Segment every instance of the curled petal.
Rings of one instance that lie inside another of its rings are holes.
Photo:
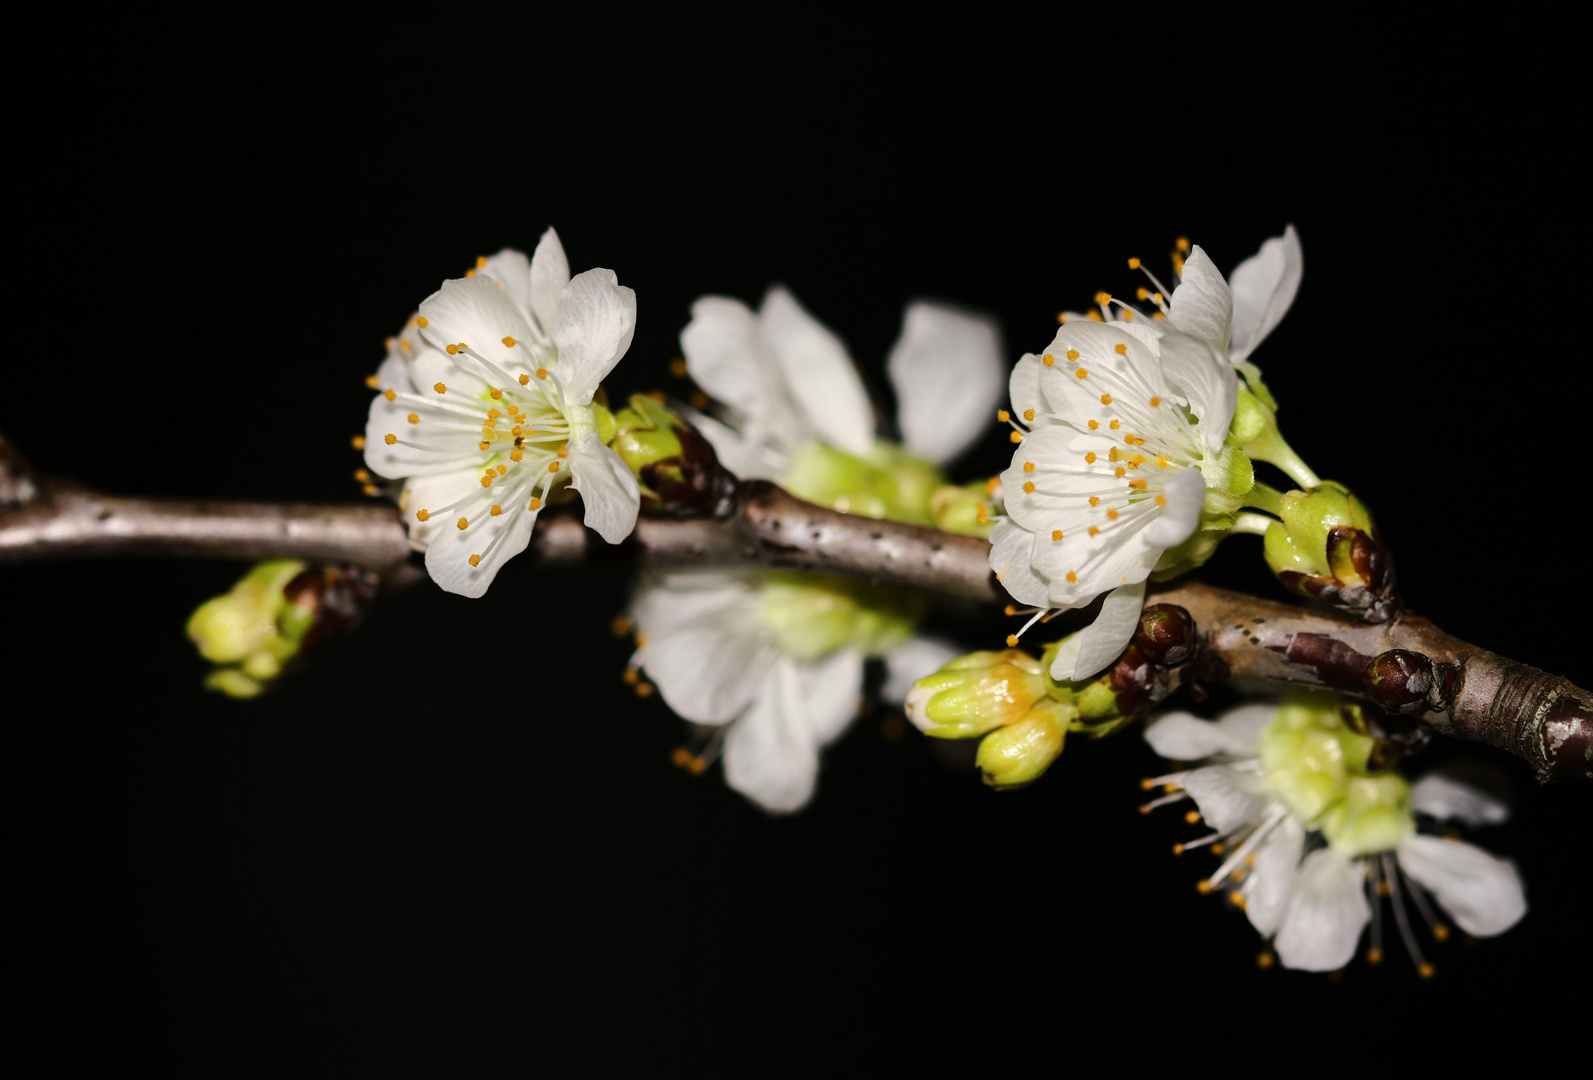
[[[1019,603],[1037,607],[1048,606],[1048,583],[1033,572],[1030,563],[1035,537],[1007,517],[996,522],[991,534],[990,566],[1002,585]]]
[[[1000,332],[994,320],[942,305],[920,302],[910,305],[905,312],[902,333],[889,354],[886,367],[898,400],[898,420],[905,446],[911,453],[939,465],[954,459],[984,432],[1002,397],[1003,388]]]
[[[1117,660],[1127,648],[1138,626],[1146,589],[1145,581],[1118,587],[1108,594],[1095,621],[1079,634],[1079,648],[1071,674],[1060,675],[1054,662],[1051,673],[1054,680],[1064,678],[1080,681],[1093,676]]]
[[[598,386],[627,350],[635,330],[636,302],[634,290],[619,285],[612,269],[592,269],[577,275],[562,290],[551,336],[558,349],[557,374],[568,404],[589,405]]]
[[[1198,523],[1205,496],[1206,486],[1202,476],[1195,468],[1185,468],[1169,478],[1162,491],[1165,502],[1162,512],[1146,529],[1144,539],[1146,544],[1160,551],[1180,544],[1193,533]]]
[[[556,321],[564,288],[570,283],[571,277],[567,258],[555,230],[551,226],[543,234],[533,254],[529,267],[527,305],[541,332],[550,339]]]
[[[1169,333],[1160,339],[1162,369],[1170,385],[1188,400],[1190,411],[1199,418],[1199,429],[1208,448],[1215,452],[1223,446],[1237,405],[1237,374],[1225,354],[1199,337]]]
[[[1256,254],[1239,265],[1231,275],[1233,310],[1230,354],[1234,362],[1244,361],[1282,319],[1295,298],[1303,271],[1303,257],[1299,240],[1293,226],[1289,225],[1282,236],[1268,239]]]
[[[619,544],[634,530],[639,510],[639,487],[635,476],[616,452],[602,443],[595,431],[570,445],[571,486],[580,492],[584,507],[584,523],[612,544]]]
[[[1181,273],[1181,282],[1175,289],[1170,300],[1168,318],[1181,333],[1194,336],[1209,344],[1226,359],[1230,340],[1234,305],[1233,296],[1227,282],[1206,253],[1197,245],[1186,260]]]
[[[489,278],[498,283],[507,297],[516,305],[527,320],[531,320],[530,294],[530,277],[531,263],[524,253],[513,249],[504,249],[484,261],[475,276]]]

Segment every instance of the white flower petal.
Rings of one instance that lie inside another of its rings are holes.
[[[885,666],[885,680],[879,693],[882,701],[893,706],[902,707],[915,681],[936,672],[965,651],[953,643],[942,639],[924,636],[915,636],[885,654],[882,658]]]
[[[465,345],[505,371],[516,373],[526,366],[524,351],[503,344],[505,338],[521,341],[529,338],[532,331],[517,305],[493,279],[479,276],[450,280],[420,305],[420,314],[428,323],[420,333],[433,348],[443,350],[452,345]],[[481,379],[493,378],[487,369],[468,357],[460,356],[452,362],[458,370]],[[437,379],[451,386],[459,381],[451,372]],[[417,369],[415,377],[420,380],[426,377]]]
[[[1240,771],[1221,764],[1196,769],[1186,773],[1180,782],[1186,792],[1196,803],[1201,815],[1212,828],[1221,833],[1227,833],[1246,824],[1258,824],[1264,817],[1271,798],[1264,779],[1253,773]]]
[[[551,336],[558,349],[557,376],[568,404],[588,405],[600,383],[624,355],[634,335],[636,319],[635,291],[619,285],[614,271],[602,268],[585,271],[571,279],[561,292],[558,309]]]
[[[801,680],[796,670],[797,662],[785,656],[774,661],[747,712],[730,728],[725,741],[724,772],[728,785],[771,812],[783,813],[798,810],[812,797],[818,769],[817,745],[802,719]]]
[[[1071,674],[1060,675],[1054,664],[1051,673],[1054,679],[1067,678],[1077,682],[1092,677],[1117,660],[1128,646],[1137,628],[1144,603],[1146,584],[1141,582],[1118,587],[1108,594],[1095,621],[1079,634],[1079,649]]]
[[[584,507],[584,523],[612,544],[619,544],[634,530],[639,510],[639,486],[634,475],[616,452],[602,443],[597,433],[592,432],[570,446],[571,486],[580,492]]]
[[[1274,943],[1283,966],[1308,971],[1334,971],[1346,965],[1354,956],[1360,936],[1371,915],[1365,893],[1364,872],[1358,861],[1352,860],[1330,848],[1321,848],[1306,858],[1296,878],[1293,896],[1283,916]]]
[[[1399,846],[1396,856],[1405,875],[1430,892],[1461,929],[1475,936],[1491,936],[1507,930],[1523,917],[1527,909],[1521,877],[1512,860],[1496,856],[1474,845],[1416,833]]]
[[[1195,468],[1184,468],[1169,478],[1162,489],[1165,505],[1157,519],[1145,528],[1144,543],[1159,552],[1183,542],[1195,531],[1203,505],[1206,488],[1203,476]]]
[[[1289,225],[1282,236],[1268,239],[1256,254],[1239,265],[1233,272],[1230,280],[1233,304],[1230,356],[1236,362],[1244,361],[1277,325],[1290,307],[1297,292],[1303,271],[1303,257],[1299,240],[1293,226]]]
[[[745,609],[748,627],[762,625],[755,621],[763,575],[755,571],[709,570],[687,570],[655,571],[643,575],[628,612],[637,629],[651,640],[706,615],[734,608]]]
[[[1188,761],[1195,761],[1221,754],[1237,757],[1254,757],[1258,754],[1261,731],[1277,714],[1277,704],[1267,703],[1240,706],[1227,712],[1218,721],[1205,721],[1183,711],[1166,712],[1146,725],[1143,736],[1155,752],[1165,758]]]
[[[568,261],[555,230],[550,226],[541,237],[530,262],[528,281],[529,288],[527,304],[543,335],[550,339],[557,320],[563,289],[572,281]]]
[[[708,395],[732,407],[743,419],[758,424],[770,418],[787,395],[782,376],[761,340],[757,317],[741,300],[709,295],[699,299],[692,305],[690,321],[680,334],[680,344],[692,378]],[[790,432],[790,446],[806,440],[808,432],[804,429]]]
[[[1040,391],[1040,375],[1043,365],[1039,355],[1027,352],[1019,360],[1009,376],[1008,389],[1014,417],[1031,427],[1047,424],[1046,407]]]
[[[666,703],[677,714],[694,723],[721,725],[739,718],[768,683],[778,652],[763,630],[754,593],[732,575],[706,575],[686,586],[670,575],[662,583],[642,586],[632,607],[638,630],[645,635],[646,645],[638,650],[636,661],[657,686]]]
[[[683,407],[680,413],[711,445],[721,465],[740,479],[776,479],[785,468],[786,457],[766,442],[757,440],[706,415]]]
[[[991,535],[990,566],[1001,584],[1019,603],[1036,607],[1048,606],[1048,583],[1036,575],[1030,566],[1035,536],[1008,518],[1002,518],[995,523]]]
[[[400,348],[395,347],[384,359],[375,376],[378,390],[382,391],[391,388],[401,392],[408,392],[414,388],[410,377],[408,358]]]
[[[957,456],[985,432],[1005,390],[999,328],[992,319],[941,305],[918,301],[905,310],[902,332],[887,359],[887,370],[899,403],[897,417],[906,450],[935,464],[944,464]]]
[[[1440,820],[1453,820],[1472,826],[1499,824],[1509,820],[1509,806],[1503,799],[1464,780],[1457,774],[1460,770],[1451,765],[1438,767],[1424,775],[1413,784],[1411,791],[1411,806],[1414,811],[1430,815]]]
[[[1229,346],[1233,316],[1233,297],[1228,284],[1209,257],[1197,244],[1182,267],[1180,284],[1174,289],[1169,306],[1168,318],[1179,332],[1197,337],[1209,344],[1226,359]]]
[[[385,435],[392,434],[405,441],[420,437],[420,431],[425,425],[410,425],[406,419],[411,406],[400,402],[389,402],[381,394],[371,402],[365,432],[364,461],[371,471],[384,478],[399,479],[457,471],[470,460],[469,451],[474,447],[455,438],[447,440],[448,445],[460,441],[459,455],[422,450],[396,443],[388,446]]]
[[[800,699],[804,722],[816,746],[822,747],[837,738],[855,718],[862,693],[864,658],[859,650],[843,648],[824,658],[799,664]]]
[[[500,285],[504,294],[514,303],[528,322],[531,318],[530,295],[530,261],[523,252],[512,249],[505,249],[485,260],[485,264],[478,269],[475,276],[489,278]]]
[[[442,529],[457,530],[457,519],[462,516],[472,516],[490,507],[490,498],[479,485],[481,470],[473,466],[425,476],[417,474],[407,480],[400,500],[401,514],[409,530],[410,545],[417,550],[425,550]],[[472,500],[453,511],[430,514],[424,523],[418,519],[416,512],[449,506],[463,499]]]
[[[833,333],[808,314],[786,290],[777,286],[769,291],[760,307],[759,322],[762,336],[779,366],[788,392],[800,407],[815,434],[838,448],[857,454],[865,454],[875,440],[873,412],[863,384],[845,348]]]
[[[1254,862],[1243,888],[1246,914],[1254,927],[1264,937],[1269,937],[1279,928],[1291,896],[1303,849],[1305,833],[1303,827],[1292,814],[1280,822],[1253,853]]]
[[[1225,353],[1198,337],[1180,333],[1163,335],[1160,341],[1162,368],[1170,386],[1188,400],[1190,410],[1199,420],[1199,429],[1208,448],[1215,451],[1221,448],[1227,435],[1237,403],[1237,376]]]
[[[516,499],[516,504],[495,517],[484,508],[470,520],[469,529],[460,530],[452,523],[456,520],[452,514],[433,532],[425,557],[426,568],[433,581],[446,592],[473,598],[483,596],[504,564],[527,547],[539,512],[527,509],[527,503]],[[480,556],[479,564],[473,566],[469,560],[472,554]]]

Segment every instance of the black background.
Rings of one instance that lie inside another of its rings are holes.
[[[884,402],[882,363],[908,298],[943,296],[996,314],[1013,355],[1049,341],[1056,311],[1135,285],[1122,260],[1135,254],[1160,271],[1174,236],[1190,235],[1226,270],[1293,221],[1308,267],[1297,304],[1258,355],[1297,450],[1368,500],[1396,551],[1407,598],[1449,632],[1587,682],[1574,612],[1584,605],[1588,281],[1583,180],[1568,162],[1582,114],[1538,44],[1493,27],[1205,25],[1203,35],[1128,13],[1047,10],[1001,23],[907,7],[883,14],[565,18],[460,8],[459,17],[351,27],[243,8],[240,32],[143,19],[80,28],[62,54],[22,61],[25,140],[14,161],[12,340],[0,425],[42,468],[120,492],[332,501],[358,497],[350,477],[381,342],[441,280],[504,245],[527,249],[554,223],[576,268],[611,266],[639,296],[639,331],[610,392],[661,386],[691,300],[712,291],[753,300],[778,279],[846,340]],[[1256,938],[1240,915],[1194,893],[1205,862],[1167,854],[1187,826],[1134,813],[1154,757],[1136,736],[1073,745],[1040,785],[1000,796],[876,714],[828,752],[818,797],[802,816],[771,821],[721,784],[670,767],[680,722],[620,683],[626,648],[605,632],[628,587],[615,566],[556,576],[519,561],[480,602],[421,588],[381,602],[363,628],[266,700],[239,704],[206,695],[182,623],[242,568],[161,562],[4,568],[6,779],[20,916],[10,948],[41,1017],[69,1026],[40,1040],[56,1062],[222,1075],[273,1071],[453,1075],[545,1066],[736,1069],[932,1065],[964,1055],[989,1068],[1286,1067],[1310,1060],[1440,1065],[1497,1049],[1526,1050],[1532,1019],[1508,1023],[1480,1003],[1545,990],[1560,965],[1587,952],[1564,928],[1586,920],[1587,793],[1534,787],[1524,767],[1495,754],[1515,786],[1517,820],[1480,838],[1520,862],[1533,910],[1506,938],[1437,949],[1438,979],[1419,982],[1397,946],[1381,970],[1357,962],[1338,980],[1255,968]],[[1271,593],[1254,542],[1237,538],[1211,563],[1208,579]],[[943,612],[939,624],[988,645],[1007,630],[1001,620]],[[995,472],[1007,449],[995,426],[963,475]]]

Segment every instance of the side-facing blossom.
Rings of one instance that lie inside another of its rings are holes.
[[[392,343],[372,385],[382,391],[371,404],[364,441],[369,470],[401,485],[399,497],[413,547],[425,550],[428,573],[446,591],[473,597],[483,595],[504,563],[527,547],[536,518],[555,488],[567,482],[582,494],[586,524],[616,544],[633,530],[640,500],[635,477],[608,445],[613,423],[606,409],[592,401],[600,383],[625,353],[634,332],[636,309],[634,291],[618,285],[614,271],[596,268],[572,277],[558,236],[549,228],[531,258],[511,249],[481,260],[466,277],[445,282]]]
[[[1349,963],[1369,922],[1373,932],[1368,958],[1376,963],[1382,956],[1382,897],[1387,896],[1407,950],[1423,975],[1432,974],[1412,931],[1406,900],[1425,918],[1438,941],[1449,935],[1426,900],[1428,895],[1466,932],[1477,937],[1498,934],[1515,924],[1527,910],[1521,879],[1513,863],[1462,841],[1420,830],[1419,821],[1485,825],[1504,821],[1508,810],[1497,798],[1444,771],[1432,771],[1410,786],[1396,770],[1372,768],[1375,740],[1346,727],[1342,699],[1320,692],[1293,696],[1288,702],[1241,706],[1212,723],[1181,712],[1167,713],[1146,727],[1146,739],[1162,757],[1201,762],[1195,767],[1145,782],[1170,792],[1147,806],[1192,799],[1211,832],[1175,851],[1209,845],[1225,857],[1201,891],[1226,890],[1288,968],[1330,971]]]
[[[1132,324],[1064,323],[1045,354],[1024,356],[1011,373],[1010,388],[1018,444],[1002,482],[1006,516],[992,532],[991,566],[1008,592],[1040,613],[1085,606],[1102,593],[1110,593],[1098,619],[1084,635],[1072,670],[1052,670],[1056,679],[1085,679],[1112,661],[1127,645],[1137,623],[1147,579],[1165,553],[1191,537],[1204,510],[1231,514],[1253,481],[1249,461],[1226,441],[1237,395],[1237,379],[1227,359],[1205,339],[1177,332],[1149,333]]]
[[[698,301],[680,341],[692,376],[723,405],[723,421],[701,416],[696,420],[726,466],[744,477],[774,479],[799,496],[847,512],[922,522],[930,520],[929,498],[943,482],[938,466],[965,450],[984,428],[1000,397],[1003,363],[995,324],[952,308],[924,303],[910,305],[887,366],[897,395],[903,446],[876,437],[873,407],[844,345],[778,287],[755,312],[739,301],[712,296]],[[862,692],[865,660],[879,657],[887,669],[882,698],[900,704],[917,677],[935,670],[957,653],[950,645],[915,634],[923,599],[909,592],[857,582],[778,572],[675,571],[644,578],[630,608],[639,643],[632,665],[643,669],[673,710],[691,722],[719,729],[705,757],[721,751],[728,784],[769,811],[794,811],[811,799],[821,749],[848,727]]]

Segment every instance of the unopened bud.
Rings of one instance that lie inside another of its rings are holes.
[[[930,510],[936,526],[944,531],[987,539],[996,521],[991,515],[994,500],[986,483],[980,482],[963,486],[945,485],[936,490],[930,500]]]
[[[261,693],[299,656],[316,645],[325,635],[342,631],[357,621],[376,592],[376,578],[364,570],[306,564],[295,560],[273,560],[258,564],[227,593],[200,604],[188,621],[186,631],[203,658],[219,666],[205,678],[206,687],[240,699]]]
[[[1038,703],[1047,698],[1047,681],[1038,660],[1018,649],[976,652],[957,658],[936,673],[918,680],[907,696],[904,708],[909,720],[924,733],[937,738],[958,739],[978,737],[996,728],[1017,723]]]
[[[1264,557],[1281,582],[1292,591],[1362,615],[1367,621],[1387,621],[1397,608],[1391,552],[1382,541],[1365,506],[1341,485],[1326,482],[1308,492],[1292,491],[1284,494],[1280,522],[1269,527],[1264,538]]]
[[[693,516],[712,512],[729,491],[729,478],[720,467],[712,447],[692,426],[662,404],[642,393],[630,397],[628,406],[614,414],[613,449],[638,478],[644,509],[684,516]]]
[[[1378,706],[1391,713],[1408,715],[1425,711],[1429,706],[1428,698],[1435,685],[1434,665],[1427,656],[1407,650],[1389,650],[1374,657],[1367,665],[1364,677],[1364,684],[1368,694]]]
[[[981,741],[976,761],[986,784],[1001,790],[1023,787],[1039,778],[1060,755],[1073,711],[1063,702],[1048,700],[1035,705],[1020,720],[991,732]]]
[[[1185,663],[1192,655],[1195,643],[1195,623],[1189,612],[1181,606],[1157,603],[1147,606],[1142,612],[1133,642],[1149,661],[1162,666],[1175,666]]]
[[[1075,706],[1077,713],[1070,730],[1088,732],[1093,738],[1112,733],[1141,716],[1164,697],[1168,690],[1166,668],[1152,663],[1134,642],[1113,666],[1090,680],[1077,682],[1052,680],[1049,675],[1052,663],[1061,649],[1073,647],[1077,634],[1049,646],[1041,661],[1046,676],[1048,693],[1051,698]]]

